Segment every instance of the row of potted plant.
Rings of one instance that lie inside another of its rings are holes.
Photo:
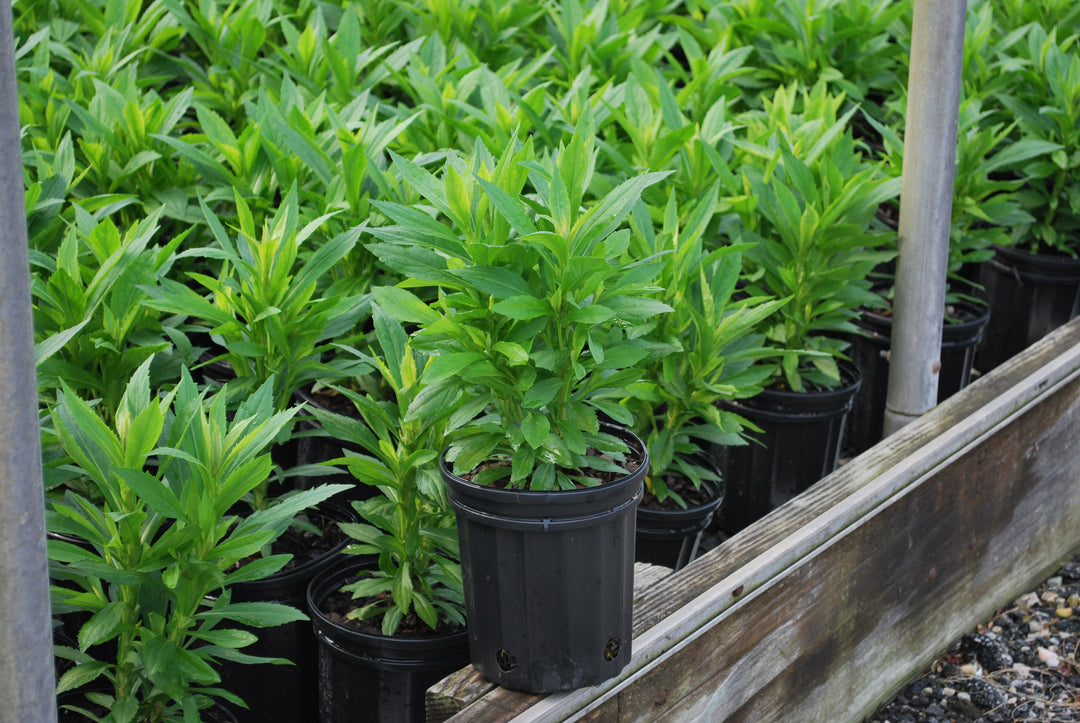
[[[644,498],[681,507],[700,489],[723,490],[725,523],[733,532],[830,470],[839,454],[841,423],[825,434],[820,463],[776,466],[788,435],[773,432],[775,411],[759,409],[774,392],[784,407],[810,393],[850,393],[821,416],[840,422],[858,383],[844,363],[861,314],[886,302],[873,280],[893,251],[895,233],[874,213],[898,196],[906,29],[901,11],[882,2],[832,2],[812,14],[796,2],[468,4],[417,9],[406,3],[290,4],[81,3],[75,16],[58,1],[21,3],[17,27],[39,366],[52,532],[75,537],[52,542],[58,610],[82,610],[61,689],[109,680],[111,692],[90,694],[122,720],[189,714],[215,697],[237,702],[214,661],[232,678],[270,634],[252,627],[274,621],[304,629],[292,613],[231,600],[283,564],[272,541],[334,537],[314,526],[314,505],[332,495],[362,497],[341,527],[363,559],[350,590],[364,600],[351,615],[391,634],[413,615],[421,629],[460,623],[466,606],[474,662],[504,685],[540,690],[580,685],[614,673],[628,660],[632,552],[586,563],[581,549],[607,549],[645,526]],[[987,63],[963,108],[953,238],[959,259],[977,260],[1029,224],[1041,224],[1038,239],[1069,252],[1075,84],[1006,84],[999,69],[1076,74],[1068,12],[1054,29],[1020,3],[972,6],[969,34],[994,53],[969,52],[969,64]],[[533,616],[538,628],[568,631],[554,653],[512,635],[526,594],[557,601],[549,586],[572,560],[593,578],[603,569],[617,584],[602,605],[617,623]],[[206,433],[249,445],[251,487],[233,489],[237,452],[187,436],[202,404]],[[554,549],[550,508],[558,503],[601,537]],[[532,504],[545,503],[492,531],[477,523],[506,497]],[[619,490],[618,515],[602,520],[581,503]],[[303,661],[272,689],[286,691],[318,664],[310,646]],[[498,569],[519,573],[507,594],[485,587]],[[474,561],[470,545],[520,553],[490,562]],[[327,717],[349,708],[338,692],[321,702]],[[198,651],[179,678],[163,672],[166,660],[187,660]],[[692,537],[706,522],[659,522]],[[593,669],[560,662],[578,645]],[[536,558],[535,539],[555,555],[550,569]],[[461,519],[461,572],[452,511]],[[338,413],[321,408],[331,397],[345,400]],[[283,710],[268,692],[264,710]]]

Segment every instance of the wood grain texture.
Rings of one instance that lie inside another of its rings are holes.
[[[769,515],[680,571],[645,589],[636,600],[634,658],[620,677],[594,688],[540,697],[493,689],[458,715],[455,720],[816,720],[857,720],[887,698],[954,639],[1040,579],[1080,543],[1080,324],[1074,321]]]

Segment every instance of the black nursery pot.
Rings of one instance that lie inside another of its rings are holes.
[[[852,335],[850,353],[853,362],[862,373],[862,382],[846,422],[845,449],[851,456],[861,453],[882,439],[889,370],[888,354],[890,349],[893,321],[891,316],[868,311],[863,313],[857,323],[864,335]],[[943,326],[940,353],[941,368],[939,376],[937,402],[943,401],[969,384],[973,367],[976,346],[981,339],[990,317],[988,306],[961,301],[957,306],[964,320],[954,324],[947,323]]]
[[[748,445],[717,447],[716,451],[725,482],[725,497],[721,526],[729,535],[737,532],[787,501],[833,471],[837,465],[846,417],[861,383],[861,374],[854,365],[840,363],[842,386],[832,390],[800,392],[766,389],[755,397],[721,404],[759,426],[763,432],[750,434],[751,440]]]
[[[443,458],[439,463],[457,518],[464,583],[471,663],[486,679],[509,689],[537,693],[573,689],[598,683],[617,675],[631,659],[635,513],[641,498],[649,460],[643,442],[622,428],[609,428],[641,455],[641,466],[623,479],[597,487],[559,491],[513,491],[479,486],[454,475]]]
[[[710,497],[708,502],[683,509],[658,509],[642,506],[637,508],[635,561],[666,566],[678,571],[696,557],[702,533],[707,527],[724,498],[711,482],[702,482],[702,489]]]
[[[410,638],[373,635],[350,629],[330,619],[323,611],[324,603],[330,595],[354,579],[357,573],[374,565],[372,560],[358,560],[350,564],[321,574],[312,581],[308,589],[307,602],[318,647],[319,719],[321,723],[418,723],[425,720],[425,691],[432,685],[468,662],[468,641],[464,630],[452,633]]]
[[[259,723],[276,720],[304,723],[318,722],[318,684],[317,671],[318,649],[309,621],[297,621],[272,627],[252,629],[259,639],[242,650],[245,654],[288,659],[294,665],[246,664],[224,662],[221,667],[222,686],[242,697],[249,709],[233,708],[239,723]],[[306,611],[308,586],[317,575],[340,567],[343,562],[342,551],[351,540],[345,540],[313,559],[260,580],[244,582],[232,586],[232,602],[276,602]],[[358,517],[352,508],[341,502],[330,500],[319,505],[318,511],[337,521],[357,521]]]
[[[995,257],[983,264],[980,280],[990,308],[990,319],[984,336],[976,351],[975,366],[982,372],[988,372],[1052,331],[1080,314],[1080,259],[1053,255],[1035,254],[1014,248],[995,246]]]

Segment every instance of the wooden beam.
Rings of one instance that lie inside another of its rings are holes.
[[[1080,545],[1080,345],[1080,321],[1074,321],[854,460],[795,499],[681,570],[645,589],[635,609],[634,659],[619,677],[600,686],[541,697],[493,689],[451,720],[645,720],[672,716],[727,720],[857,720],[890,696],[957,637],[1029,587]]]

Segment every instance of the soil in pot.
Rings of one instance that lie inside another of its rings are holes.
[[[509,689],[537,693],[589,686],[615,676],[630,661],[632,633],[632,602],[636,509],[641,498],[649,460],[643,443],[624,429],[611,430],[624,437],[641,458],[637,471],[614,482],[590,488],[548,492],[481,487],[453,474],[443,458],[439,465],[457,516],[472,664],[485,678]]]
[[[260,639],[241,651],[247,654],[288,659],[295,664],[286,666],[241,664],[226,662],[221,665],[222,686],[240,696],[248,706],[247,710],[235,707],[234,712],[240,722],[260,723],[271,720],[284,720],[315,723],[318,719],[317,647],[309,621],[298,621],[277,626],[250,630]],[[352,558],[340,552],[352,541],[340,531],[337,522],[358,520],[351,506],[332,500],[320,505],[317,511],[307,513],[306,518],[319,530],[318,534],[296,527],[290,528],[272,545],[272,553],[294,553],[294,559],[281,571],[265,579],[237,584],[233,588],[233,602],[273,601],[306,611],[306,592],[310,581],[321,572],[335,568]]]
[[[666,566],[678,571],[698,555],[702,531],[708,527],[723,499],[716,486],[709,482],[704,482],[701,488],[695,488],[689,480],[672,474],[665,481],[668,487],[680,495],[687,504],[686,508],[681,507],[669,498],[662,503],[650,494],[645,494],[637,510],[635,561]]]
[[[861,374],[855,365],[840,363],[842,386],[836,389],[796,393],[788,390],[766,389],[753,398],[721,403],[725,407],[743,416],[763,430],[759,433],[750,433],[748,445],[715,447],[713,451],[725,483],[725,500],[720,519],[720,528],[729,535],[737,532],[795,496],[834,470],[838,462],[846,418],[861,384]]]
[[[468,662],[468,641],[465,631],[445,628],[431,632],[423,622],[404,620],[397,636],[382,636],[378,625],[369,621],[347,620],[348,612],[362,602],[339,590],[356,579],[359,570],[372,567],[374,561],[355,560],[346,566],[322,573],[312,580],[307,593],[311,623],[318,643],[319,717],[320,723],[418,723],[425,720],[425,692],[429,687]]]
[[[976,350],[975,367],[982,373],[988,372],[1058,327],[1080,314],[1080,259],[1031,253],[1015,248],[995,246],[995,257],[983,264],[980,279],[990,310],[991,317],[982,340]]]

